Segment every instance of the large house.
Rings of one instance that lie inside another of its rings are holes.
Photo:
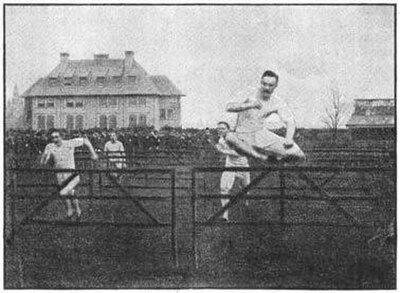
[[[158,129],[164,126],[181,127],[181,98],[184,94],[165,76],[158,75],[154,76],[148,74],[136,61],[132,51],[125,51],[125,59],[109,59],[108,54],[96,54],[92,60],[69,60],[69,53],[60,53],[60,63],[45,77],[40,79],[29,88],[24,94],[27,125],[33,129],[47,129],[52,128],[81,129],[98,127],[103,128],[116,128],[142,126],[153,126]]]
[[[394,99],[355,99],[355,108],[353,113],[346,125],[351,131],[353,139],[357,139],[390,140],[394,140],[396,136],[395,131],[395,103]]]

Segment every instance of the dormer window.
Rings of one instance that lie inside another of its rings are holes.
[[[130,84],[134,84],[136,82],[136,78],[138,77],[134,76],[130,75],[132,76],[128,76],[128,83]]]
[[[73,108],[74,106],[74,102],[70,100],[67,100],[66,103],[66,107],[69,108]]]
[[[88,85],[88,78],[86,77],[80,77],[79,80],[79,84],[80,86],[84,86]]]
[[[105,85],[105,78],[104,76],[100,76],[96,78],[96,83],[99,85]]]
[[[65,77],[64,80],[64,85],[67,86],[71,86],[72,84],[72,78],[70,77]]]
[[[52,99],[48,99],[47,102],[47,108],[53,108],[54,106],[54,100]]]
[[[58,79],[54,77],[49,78],[49,82],[48,80],[49,86],[56,86],[58,81]]]
[[[43,99],[38,99],[37,107],[40,108],[45,108],[45,104],[46,106],[45,101],[44,99]]]

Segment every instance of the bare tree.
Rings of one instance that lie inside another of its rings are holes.
[[[347,113],[347,109],[343,94],[340,91],[335,82],[331,82],[331,85],[329,89],[328,104],[325,108],[325,115],[323,119],[324,124],[333,131],[333,141],[336,141],[338,129],[341,125]]]

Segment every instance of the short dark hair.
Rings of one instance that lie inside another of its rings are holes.
[[[230,127],[229,123],[228,123],[224,121],[221,121],[217,123],[217,125],[221,124],[225,125],[229,130],[230,128]]]
[[[279,80],[279,76],[274,72],[270,70],[267,70],[262,74],[261,79],[262,79],[267,76],[270,77],[274,77],[276,80],[277,83]]]
[[[48,136],[51,137],[53,133],[55,133],[56,132],[60,134],[61,137],[61,131],[55,128],[53,128],[48,131]]]

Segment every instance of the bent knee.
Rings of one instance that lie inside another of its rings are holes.
[[[305,154],[304,153],[300,148],[299,146],[295,144],[295,145],[286,151],[286,154],[290,156],[294,156],[300,158],[300,159],[304,159],[305,158]]]
[[[230,188],[229,187],[225,187],[221,186],[220,190],[221,194],[229,194],[230,192]]]

